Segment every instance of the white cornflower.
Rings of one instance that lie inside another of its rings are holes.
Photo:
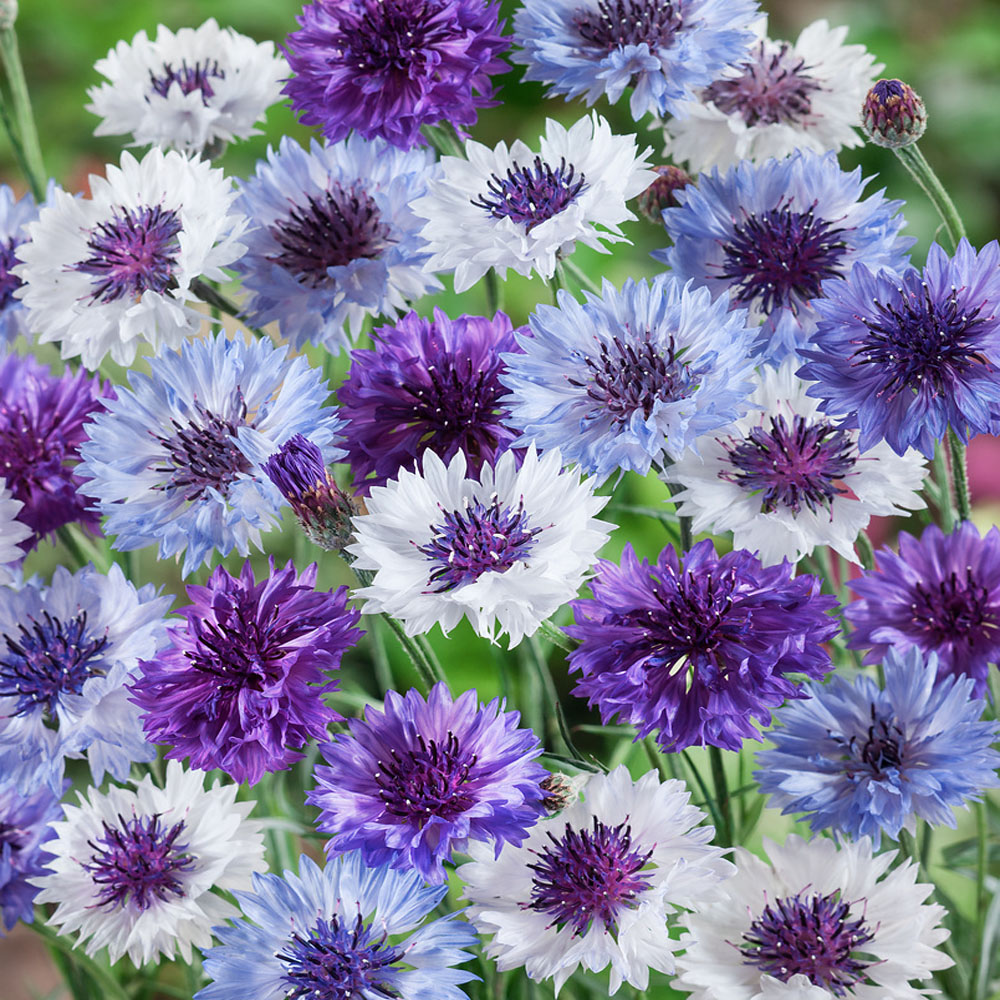
[[[6,479],[0,477],[0,585],[10,584],[15,578],[6,564],[20,561],[26,555],[19,543],[32,536],[32,530],[16,518],[24,505],[21,501],[13,498],[11,492],[6,485]]]
[[[447,466],[433,451],[424,452],[421,472],[401,471],[398,479],[371,490],[366,514],[353,519],[357,541],[347,548],[356,558],[355,568],[376,571],[372,583],[357,592],[366,599],[363,613],[384,612],[402,621],[408,634],[427,633],[437,622],[447,634],[465,615],[479,635],[492,639],[508,633],[511,647],[535,632],[542,621],[575,596],[612,526],[594,518],[608,498],[593,495],[593,480],[580,481],[579,472],[562,472],[558,449],[539,456],[531,445],[518,469],[513,451],[504,452],[494,468],[484,464],[480,479],[467,478],[465,453],[458,452]]]
[[[584,788],[583,799],[530,829],[527,839],[518,847],[506,843],[499,857],[475,842],[468,845],[473,861],[457,870],[471,904],[467,919],[483,934],[495,934],[485,950],[501,971],[523,967],[531,980],[554,979],[555,994],[579,966],[596,973],[611,964],[609,994],[614,994],[624,980],[641,991],[647,988],[649,968],[672,974],[678,942],[670,937],[669,918],[678,907],[690,907],[726,898],[721,883],[733,872],[733,866],[722,858],[723,850],[709,845],[714,829],[699,825],[705,813],[689,804],[689,793],[681,780],[660,781],[655,771],[633,781],[624,765],[607,774],[594,775]]]
[[[250,890],[253,873],[265,871],[263,839],[258,823],[245,819],[255,803],[235,800],[236,784],[203,789],[205,773],[185,770],[177,761],[170,761],[163,790],[155,786],[148,775],[131,790],[113,786],[105,795],[92,787],[87,798],[80,794],[80,806],[64,805],[65,820],[51,825],[57,835],[45,847],[54,857],[47,874],[29,880],[41,890],[35,902],[58,904],[48,922],[65,935],[76,931],[90,955],[107,946],[111,963],[127,953],[136,966],[178,953],[190,963],[193,947],[206,948],[212,945],[211,928],[240,911],[214,890]]]
[[[811,553],[816,546],[827,545],[852,562],[858,563],[853,544],[873,516],[889,516],[925,506],[919,494],[926,473],[924,456],[912,448],[900,457],[884,442],[859,455],[856,430],[844,430],[819,410],[819,401],[805,394],[811,384],[795,377],[797,362],[788,361],[778,370],[766,365],[748,402],[750,412],[725,429],[705,435],[663,474],[667,480],[685,488],[672,499],[680,502],[679,514],[693,518],[693,531],[733,532],[734,547],[758,552],[763,565],[773,565],[787,558],[794,562]]]
[[[684,104],[683,115],[665,122],[666,152],[677,162],[686,162],[693,174],[717,167],[724,170],[744,159],[759,163],[769,158],[783,158],[798,149],[821,153],[864,144],[857,130],[861,123],[861,104],[882,66],[862,45],[845,45],[848,27],[831,28],[824,18],[805,27],[794,44],[766,38],[766,17],[756,24],[760,41],[750,49],[749,61],[736,65],[701,92],[701,101]]]
[[[807,842],[793,834],[781,847],[765,838],[769,864],[740,847],[734,848],[738,874],[726,883],[727,900],[699,906],[682,918],[688,932],[680,939],[686,953],[676,961],[681,974],[672,986],[692,993],[694,1000],[918,1000],[926,993],[910,984],[954,963],[936,947],[949,935],[939,924],[945,908],[924,902],[934,887],[916,882],[917,866],[908,860],[886,875],[895,851],[873,856],[870,838],[840,844],[820,838]]]
[[[24,284],[17,292],[30,312],[28,326],[39,333],[39,342],[60,341],[63,359],[79,355],[85,367],[94,371],[107,353],[120,365],[132,364],[139,340],[176,348],[198,329],[205,316],[187,304],[198,300],[190,285],[197,277],[226,281],[223,270],[245,251],[238,239],[247,224],[243,215],[230,211],[235,194],[231,181],[209,163],[153,148],[138,162],[128,151],[122,154],[121,167],[108,166],[106,178],[90,176],[91,199],[80,199],[56,189],[36,220],[27,227],[29,240],[16,249],[22,263],[14,269]]]
[[[427,267],[434,272],[454,270],[456,293],[470,288],[492,267],[505,277],[508,267],[525,276],[535,270],[546,279],[553,277],[558,255],[569,255],[577,242],[607,253],[601,241],[622,242],[620,223],[637,218],[624,203],[644,190],[657,176],[647,168],[647,150],[638,154],[635,135],[613,136],[608,122],[594,113],[567,129],[550,118],[537,155],[518,139],[509,149],[502,141],[494,150],[470,140],[465,147],[468,158],[442,157],[442,177],[428,182],[428,193],[412,203],[415,214],[428,220],[421,233],[432,255]]]
[[[196,29],[184,27],[175,33],[161,24],[153,41],[142,30],[129,42],[122,40],[94,68],[109,81],[87,91],[92,103],[85,108],[103,119],[94,131],[97,136],[132,133],[135,145],[153,144],[162,147],[173,147],[188,153],[200,153],[207,148],[260,133],[253,126],[280,97],[282,82],[290,74],[285,58],[275,53],[274,42],[259,43],[230,29],[223,29],[211,18]]]

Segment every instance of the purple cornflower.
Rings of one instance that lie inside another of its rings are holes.
[[[86,423],[104,409],[100,397],[113,395],[110,386],[84,371],[57,377],[31,357],[11,355],[0,360],[0,476],[5,478],[14,498],[25,504],[17,518],[32,529],[33,535],[23,543],[30,551],[42,538],[68,523],[78,522],[91,531],[98,532],[98,515],[87,509],[92,501],[78,492],[82,480],[74,471],[80,458],[79,445],[87,439]]]
[[[899,555],[882,548],[876,555],[876,568],[848,584],[861,598],[847,606],[844,613],[855,628],[848,640],[848,649],[869,649],[864,663],[881,663],[890,648],[902,653],[914,647],[938,655],[938,676],[967,675],[975,679],[974,697],[985,695],[989,664],[1000,662],[1000,529],[993,527],[982,539],[973,523],[964,522],[947,536],[934,524],[927,526],[919,540],[904,532],[899,535]]]
[[[820,580],[805,574],[795,576],[790,562],[764,568],[753,554],[741,549],[718,557],[710,540],[703,540],[680,559],[670,546],[663,550],[654,566],[639,561],[630,545],[625,547],[620,567],[602,560],[590,585],[595,597],[572,602],[576,623],[565,630],[582,643],[569,656],[570,670],[583,674],[574,692],[599,708],[604,724],[616,716],[637,726],[640,738],[659,728],[657,743],[668,752],[703,743],[739,751],[744,738],[760,738],[751,721],[769,724],[770,710],[788,699],[804,697],[799,685],[785,674],[802,674],[818,680],[830,670],[830,657],[822,645],[837,631],[837,623],[826,613],[836,607],[836,599],[819,594]]]
[[[27,879],[44,874],[42,845],[55,834],[48,824],[62,817],[58,794],[49,787],[43,787],[26,796],[18,793],[12,786],[0,791],[0,913],[4,930],[9,932],[19,920],[31,924],[34,914],[34,900],[39,890],[28,883]]]
[[[303,124],[319,127],[330,142],[344,138],[352,129],[369,140],[377,135],[406,150],[421,142],[420,126],[445,121],[457,127],[475,124],[478,108],[494,106],[490,76],[509,70],[500,56],[510,45],[498,22],[499,4],[473,0],[318,0],[304,7],[298,21],[301,27],[286,38],[286,55],[294,75],[283,88]]]
[[[325,671],[337,669],[343,652],[360,638],[358,612],[346,607],[347,587],[331,592],[315,592],[317,568],[314,563],[297,577],[292,563],[277,572],[271,557],[268,576],[257,583],[249,560],[236,578],[219,566],[205,585],[186,588],[193,603],[177,612],[187,620],[170,631],[173,648],[140,664],[141,676],[132,684],[133,701],[144,710],[143,723],[150,740],[169,744],[168,758],[190,757],[194,769],[222,769],[236,780],[256,784],[264,773],[285,769],[302,756],[296,749],[312,738],[326,740],[328,724],[340,717],[323,702],[323,694],[336,688],[336,681],[325,678]]]
[[[360,848],[370,867],[390,862],[395,869],[415,869],[431,884],[441,883],[445,877],[443,863],[456,851],[464,851],[469,841],[493,841],[498,855],[504,843],[521,844],[529,827],[544,813],[542,781],[548,773],[534,761],[543,748],[532,730],[518,727],[520,713],[503,711],[504,705],[497,699],[478,707],[476,690],[467,691],[454,700],[443,683],[433,687],[426,701],[412,688],[405,696],[388,691],[383,712],[368,707],[364,720],[348,719],[351,736],[341,736],[322,748],[327,765],[316,767],[317,788],[307,794],[307,801],[321,809],[318,828],[332,835],[326,849],[332,854]]]
[[[930,457],[949,427],[964,441],[979,433],[1000,433],[1000,246],[995,240],[978,252],[963,238],[951,259],[937,243],[931,246],[924,270],[909,267],[898,274],[884,270],[875,273],[862,264],[855,265],[846,281],[824,284],[824,298],[813,303],[821,319],[809,349],[800,352],[811,361],[798,371],[800,376],[817,382],[808,394],[821,399],[824,411],[843,415],[841,426],[860,428],[859,447],[863,452],[884,438],[898,455],[914,446]]]
[[[343,434],[356,488],[364,493],[397,477],[400,469],[413,471],[419,458],[430,448],[447,464],[459,450],[465,454],[471,474],[478,476],[484,463],[492,465],[518,435],[501,423],[508,411],[499,401],[507,391],[498,378],[506,367],[500,359],[501,352],[520,352],[509,318],[501,312],[492,319],[464,315],[453,321],[438,308],[432,321],[411,312],[396,325],[379,327],[373,334],[374,349],[352,351],[352,366],[338,393],[341,414],[348,422]]]
[[[342,551],[352,536],[351,518],[359,513],[358,508],[349,495],[340,490],[324,463],[322,453],[318,446],[300,434],[295,434],[276,452],[263,463],[262,468],[291,506],[305,533],[314,544],[328,551]]]

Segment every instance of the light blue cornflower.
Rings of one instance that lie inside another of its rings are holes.
[[[789,703],[774,716],[781,725],[767,735],[776,747],[756,755],[761,769],[753,773],[763,792],[771,796],[770,805],[788,813],[806,813],[813,831],[830,828],[856,838],[870,835],[877,845],[881,831],[898,840],[901,828],[913,833],[917,817],[933,825],[956,826],[953,808],[980,797],[982,790],[1000,785],[996,770],[1000,763],[1000,754],[990,747],[1000,732],[997,722],[981,720],[985,701],[973,698],[974,679],[950,674],[939,679],[937,657],[914,648],[901,653],[889,649],[884,662],[885,688],[863,674],[850,683],[836,676],[825,685],[807,685],[808,699]]]
[[[309,341],[337,351],[358,334],[367,315],[394,317],[426,293],[440,290],[441,284],[424,266],[429,257],[420,232],[426,221],[413,215],[411,202],[425,193],[427,180],[438,172],[431,150],[404,151],[379,138],[369,141],[356,134],[345,140],[325,146],[313,141],[309,152],[287,137],[257,165],[256,175],[243,183],[237,205],[251,220],[251,230],[243,237],[248,251],[235,266],[249,295],[243,307],[248,321],[258,326],[277,321],[282,336],[300,350]]]
[[[151,583],[137,590],[115,564],[105,576],[89,566],[74,574],[58,566],[48,588],[31,579],[19,589],[0,587],[0,775],[25,794],[46,786],[61,794],[65,758],[87,758],[94,784],[99,785],[106,771],[119,781],[127,779],[131,762],[152,760],[157,752],[144,736],[139,709],[130,702],[126,684],[134,677],[140,660],[152,657],[167,644],[165,618],[173,598],[159,595]]]
[[[285,500],[260,466],[292,436],[300,433],[321,448],[325,464],[342,458],[344,451],[330,443],[343,422],[325,404],[330,391],[320,372],[311,368],[303,355],[289,360],[287,345],[277,348],[268,340],[228,340],[223,334],[184,344],[180,351],[167,351],[151,361],[149,376],[132,372],[128,388],[117,387],[118,396],[93,421],[77,472],[88,481],[83,488],[106,517],[105,534],[117,536],[114,547],[125,551],[158,543],[160,559],[185,553],[183,574],[212,559],[212,553],[248,555],[251,544],[260,548],[260,532],[269,529]]]
[[[558,296],[558,307],[541,305],[529,319],[530,331],[514,334],[523,352],[501,355],[508,369],[498,377],[512,392],[501,400],[510,408],[508,423],[523,432],[515,447],[534,442],[541,451],[559,448],[566,463],[576,463],[602,480],[620,468],[646,474],[654,461],[679,458],[698,436],[729,424],[742,413],[741,404],[750,393],[753,362],[749,356],[754,335],[744,310],[731,310],[726,296],[714,300],[709,290],[685,285],[670,275],[660,275],[651,282],[627,279],[620,292],[605,280],[601,296],[586,293],[583,305],[563,290]]]
[[[401,1000],[467,1000],[458,984],[477,978],[471,973],[453,967],[474,957],[468,950],[478,942],[475,930],[455,913],[421,924],[447,893],[447,886],[427,887],[417,872],[365,867],[359,851],[332,858],[322,870],[307,856],[300,857],[298,874],[285,870],[283,878],[273,873],[253,875],[254,892],[233,893],[247,919],[212,929],[222,944],[205,952],[204,969],[213,982],[196,993],[195,1000],[245,1000],[249,997],[291,1000],[392,997]]]
[[[636,122],[649,111],[659,116],[684,114],[683,103],[696,99],[696,91],[711,84],[728,65],[745,62],[756,37],[750,26],[759,13],[755,0],[555,0],[526,0],[514,17],[515,41],[519,47],[510,58],[528,67],[523,78],[549,84],[549,94],[564,94],[567,100],[581,95],[590,106],[604,93],[612,104],[619,100],[627,87],[633,86],[629,108]]]
[[[717,168],[676,192],[677,207],[665,209],[662,216],[673,246],[653,253],[676,277],[709,288],[713,295],[728,294],[734,307],[749,309],[752,321],[761,325],[755,351],[776,366],[808,341],[819,319],[812,303],[824,294],[823,281],[845,277],[858,261],[874,268],[904,268],[914,239],[898,235],[906,220],[898,213],[903,202],[887,200],[881,191],[860,200],[870,178],[862,178],[860,167],[849,173],[841,170],[835,155],[802,151],[788,158],[755,165],[745,161],[721,174]]]
[[[15,293],[22,283],[19,277],[11,269],[20,263],[15,250],[27,237],[25,226],[37,218],[39,209],[33,196],[29,191],[18,200],[9,186],[3,183],[0,187],[0,347],[11,344],[19,334],[28,332],[24,322],[27,312]]]

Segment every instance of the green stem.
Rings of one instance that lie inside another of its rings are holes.
[[[986,875],[988,855],[988,829],[986,805],[983,801],[975,805],[977,835],[976,895],[975,940],[981,946],[984,938],[987,910],[991,901],[986,884]],[[974,1000],[985,995],[985,984],[982,979],[987,975],[988,958],[981,947],[977,951],[970,983],[970,1000]]]
[[[490,268],[484,276],[484,284],[486,296],[487,316],[491,318],[495,316],[497,312],[503,309],[503,290],[500,284],[500,280],[494,268]]]
[[[711,794],[705,781],[687,750],[683,750],[680,754],[681,759],[691,772],[703,801],[711,816],[717,834],[723,827],[722,818],[714,798]]]
[[[565,278],[564,261],[558,260],[552,278],[547,281],[549,286],[553,303],[558,306],[558,292],[565,288],[566,283]]]
[[[23,161],[27,178],[36,199],[40,202],[45,198],[47,173],[43,161],[38,135],[33,116],[27,84],[20,57],[16,31],[12,27],[0,30],[0,54],[8,80],[19,139],[23,153]]]
[[[875,553],[870,539],[864,530],[858,536],[856,544],[856,548],[862,567],[866,570],[873,570],[875,563]]]
[[[590,278],[571,258],[566,258],[562,262],[565,267],[568,274],[571,275],[580,287],[595,294],[600,294],[601,290],[597,283]]]
[[[94,984],[102,989],[102,1000],[128,1000],[127,993],[114,977],[110,971],[81,951],[76,950],[69,938],[61,936],[37,918],[30,927],[44,939],[50,948],[62,953],[71,963],[83,971],[90,977]]]
[[[190,288],[193,294],[210,306],[238,321],[249,329],[257,337],[261,339],[264,335],[263,331],[246,324],[237,305],[207,282],[199,277],[192,281]]]
[[[715,746],[709,746],[709,752],[713,781],[715,789],[717,808],[721,823],[722,846],[732,846],[734,843],[732,813],[728,787],[721,750]]]
[[[556,626],[549,620],[543,620],[539,626],[538,633],[539,634],[554,645],[566,651],[572,651],[576,642],[561,629]]]
[[[935,450],[933,465],[933,476],[937,489],[938,505],[942,523],[941,527],[945,534],[950,534],[954,528],[955,522],[955,512],[949,485],[950,477],[948,470],[948,450],[943,442],[939,442]]]
[[[444,683],[447,687],[447,679],[440,662],[433,648],[428,639],[425,635],[420,635],[416,637],[416,641],[425,659],[429,669],[436,682]]]
[[[437,151],[441,155],[453,156],[465,159],[464,147],[454,132],[446,128],[426,124],[421,127],[422,133],[428,141]]]
[[[434,672],[423,651],[414,638],[408,635],[401,623],[386,613],[382,613],[381,618],[393,632],[419,674],[422,686],[426,695],[436,682]]]
[[[78,525],[70,523],[61,526],[57,530],[56,534],[61,543],[65,545],[76,562],[78,569],[91,562],[99,572],[106,574],[114,562],[105,546],[100,546],[90,539]]]
[[[937,211],[943,222],[954,250],[958,243],[966,234],[964,225],[950,197],[915,142],[914,143],[894,150],[901,163],[925,193]]]
[[[959,522],[971,520],[971,507],[966,456],[966,448],[954,430],[949,428],[947,437],[950,459],[952,484]]]
[[[678,520],[680,532],[680,543],[681,553],[687,553],[693,546],[692,518],[678,515]],[[668,467],[664,467],[663,474],[666,486],[672,497],[684,489],[682,485],[678,483],[672,483],[666,479]],[[675,503],[675,511],[677,506]]]
[[[531,658],[537,672],[545,697],[553,712],[553,717],[549,719],[549,733],[557,748],[558,752],[579,760],[584,759],[573,743],[559,702],[557,690],[543,650],[537,637],[531,635],[528,639],[528,647],[531,652]]]

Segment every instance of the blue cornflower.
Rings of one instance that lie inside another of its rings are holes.
[[[784,160],[768,160],[757,166],[745,161],[723,173],[716,169],[676,193],[680,207],[666,209],[662,216],[674,246],[652,253],[682,279],[706,286],[716,295],[727,291],[734,307],[748,308],[754,320],[762,323],[755,351],[774,364],[804,345],[817,325],[813,302],[826,292],[823,281],[845,276],[857,261],[874,267],[899,268],[906,266],[913,239],[898,235],[905,221],[899,213],[903,202],[887,200],[881,191],[860,200],[869,179],[862,179],[860,168],[850,173],[841,170],[833,152],[824,155],[803,151]]]
[[[18,200],[9,186],[3,183],[0,187],[0,347],[11,344],[19,334],[28,332],[24,321],[27,313],[15,292],[21,287],[22,281],[11,269],[20,263],[15,250],[27,237],[24,226],[38,217],[38,207],[30,191]]]
[[[258,163],[255,177],[243,182],[238,205],[250,218],[253,229],[244,236],[247,252],[236,265],[249,296],[243,306],[248,320],[259,326],[277,320],[281,334],[299,348],[311,341],[339,350],[346,342],[345,326],[355,338],[366,315],[395,316],[411,302],[442,287],[432,273],[423,268],[430,256],[419,233],[425,221],[414,216],[409,203],[425,193],[427,179],[438,173],[431,151],[400,151],[380,139],[369,141],[357,135],[325,147],[313,142],[308,152],[288,137],[283,138],[278,151],[269,150],[267,160]]]
[[[434,686],[426,700],[413,688],[404,696],[388,691],[383,712],[369,707],[363,720],[349,719],[350,735],[341,736],[322,748],[327,765],[315,768],[318,787],[307,794],[307,801],[321,809],[318,828],[332,836],[327,846],[330,854],[360,848],[368,864],[392,864],[395,868],[416,870],[427,882],[440,883],[447,877],[442,863],[456,850],[464,851],[470,841],[489,841],[500,851],[504,843],[520,844],[533,824],[544,814],[542,782],[549,774],[533,760],[544,749],[532,730],[519,727],[519,712],[505,712],[498,698],[480,707],[474,689],[453,700],[444,683]]]
[[[801,353],[810,360],[798,374],[818,382],[808,393],[822,400],[821,407],[831,414],[845,414],[841,426],[860,428],[859,445],[863,452],[884,438],[898,455],[914,446],[930,457],[950,426],[963,441],[982,433],[1000,433],[1000,248],[995,240],[977,252],[964,238],[951,258],[938,244],[932,244],[924,270],[908,267],[899,274],[873,270],[861,263],[854,266],[847,281],[832,283],[824,288],[825,300],[815,303],[821,318],[810,349]]]
[[[64,566],[56,569],[49,588],[31,580],[18,590],[0,587],[0,775],[28,793],[44,784],[56,790],[61,786],[65,758],[87,757],[94,783],[99,785],[106,771],[124,781],[132,761],[146,761],[155,757],[155,748],[145,740],[138,709],[129,703],[126,685],[135,674],[140,659],[151,657],[167,643],[164,619],[173,598],[159,595],[151,583],[137,590],[115,564],[105,576],[89,566],[72,575]]]
[[[542,450],[559,448],[564,459],[603,479],[619,468],[647,474],[652,462],[679,458],[698,436],[725,426],[741,415],[740,405],[750,392],[753,361],[748,357],[754,334],[746,325],[746,311],[730,309],[724,296],[714,300],[708,290],[683,285],[670,275],[660,275],[651,282],[627,280],[620,293],[606,281],[600,297],[587,293],[582,305],[566,292],[558,293],[558,307],[540,305],[529,320],[530,332],[515,333],[522,352],[502,355],[508,370],[498,378],[513,391],[503,399],[511,411],[507,422],[523,432],[516,446],[534,442]]]
[[[696,91],[709,85],[728,65],[744,61],[756,36],[750,26],[759,13],[756,0],[524,0],[514,19],[515,40],[521,47],[510,58],[528,67],[523,79],[549,83],[549,94],[565,94],[567,100],[581,95],[592,106],[603,93],[615,104],[628,86],[634,86],[629,107],[636,122],[649,111],[659,116],[684,114],[683,103],[696,98]]]
[[[803,698],[796,674],[821,679],[832,667],[824,645],[839,629],[829,612],[838,605],[835,598],[819,594],[820,580],[807,574],[795,575],[792,563],[764,567],[752,553],[740,549],[718,556],[707,538],[681,557],[668,545],[653,565],[639,559],[628,544],[618,565],[602,560],[590,585],[594,597],[571,602],[576,622],[565,630],[581,643],[569,655],[570,671],[582,674],[574,693],[598,708],[605,725],[616,716],[637,726],[639,738],[659,730],[656,740],[665,751],[678,751],[692,745],[712,745],[739,751],[745,738],[760,739],[753,721],[770,724],[770,711],[789,698]]]
[[[342,423],[325,404],[329,390],[319,371],[311,369],[305,356],[288,359],[288,346],[276,347],[268,340],[228,340],[220,334],[163,354],[152,360],[150,376],[131,372],[129,388],[117,387],[118,395],[94,421],[78,472],[91,480],[84,486],[106,516],[105,533],[117,536],[115,547],[126,551],[158,542],[160,559],[185,552],[183,571],[185,576],[217,551],[223,556],[235,549],[245,557],[252,544],[259,547],[261,529],[270,528],[284,499],[260,466],[291,436],[301,432],[324,450],[324,461],[334,461],[344,454],[330,442]]]
[[[973,697],[974,679],[950,674],[938,679],[937,655],[911,648],[902,654],[890,649],[884,662],[885,688],[863,674],[850,683],[835,675],[827,685],[807,685],[808,699],[787,705],[775,714],[782,726],[767,734],[776,748],[756,755],[761,769],[754,774],[763,792],[772,796],[770,805],[782,808],[783,813],[807,813],[813,832],[831,827],[855,839],[870,835],[877,845],[882,831],[897,840],[902,828],[912,833],[918,817],[934,825],[956,826],[953,809],[969,800],[978,800],[982,789],[999,786],[1000,754],[989,746],[1000,733],[998,722],[980,721],[985,702]]]
[[[34,915],[34,900],[40,890],[29,884],[28,879],[44,873],[43,843],[55,835],[49,824],[63,816],[59,801],[62,789],[54,790],[44,786],[27,795],[21,795],[11,785],[0,791],[0,919],[2,923],[1,938],[4,930],[9,932],[19,920],[32,924]]]
[[[298,874],[286,869],[283,878],[271,873],[253,875],[254,892],[233,893],[247,918],[213,930],[221,944],[205,952],[204,971],[214,981],[195,994],[196,1000],[244,1000],[248,997],[290,1000],[339,1000],[350,996],[372,1000],[389,997],[401,1000],[467,1000],[459,984],[477,978],[471,973],[453,967],[474,957],[469,951],[477,942],[475,930],[455,913],[421,924],[446,895],[447,886],[427,887],[418,872],[366,867],[357,851],[330,859],[322,871],[307,855],[300,858]]]

